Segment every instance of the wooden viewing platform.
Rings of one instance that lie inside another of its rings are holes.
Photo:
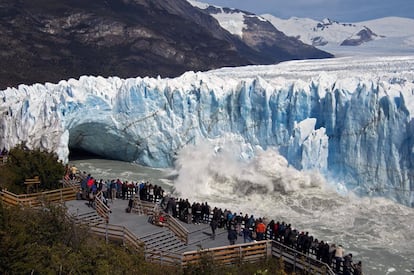
[[[87,200],[76,200],[79,187],[72,183],[63,181],[63,185],[68,187],[51,191],[26,195],[16,195],[5,190],[0,192],[1,201],[8,205],[33,206],[43,206],[45,202],[62,203],[66,206],[68,215],[75,223],[87,225],[92,233],[109,240],[119,242],[134,248],[139,252],[143,252],[147,261],[155,262],[165,265],[178,265],[184,267],[198,262],[202,257],[207,255],[216,262],[224,264],[237,264],[241,262],[255,262],[267,259],[271,257],[284,260],[285,267],[294,272],[323,275],[327,274],[332,275],[336,274],[328,265],[316,259],[315,255],[306,255],[274,240],[268,240],[245,243],[242,237],[237,238],[235,245],[228,245],[227,232],[224,228],[217,228],[215,238],[212,238],[210,226],[206,223],[196,224],[187,224],[167,214],[165,226],[161,227],[149,222],[149,218],[155,211],[159,211],[159,205],[135,198],[131,213],[124,211],[128,206],[128,200],[116,199],[108,206],[103,203],[100,191],[97,195],[93,207],[88,206]]]
[[[228,245],[227,232],[224,228],[218,228],[214,240],[211,236],[211,230],[209,224],[187,224],[166,214],[166,223],[163,228],[149,223],[149,216],[158,206],[154,203],[138,200],[130,214],[125,211],[128,206],[128,200],[117,199],[109,203],[110,209],[108,224],[93,208],[87,206],[87,202],[83,200],[68,201],[64,204],[68,207],[68,212],[77,222],[89,225],[93,232],[110,240],[121,241],[137,247],[143,247],[146,260],[166,265],[180,265],[184,267],[197,262],[205,255],[210,256],[214,261],[224,264],[236,264],[242,262],[257,262],[271,257],[282,258],[286,267],[295,272],[303,271],[312,274],[335,274],[329,266],[313,257],[301,253],[274,240],[267,240],[255,242],[245,243],[242,237],[238,238],[235,245]],[[123,236],[129,236],[128,239],[122,240]]]

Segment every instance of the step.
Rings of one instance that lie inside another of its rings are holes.
[[[74,218],[77,223],[81,223],[96,224],[103,223],[106,221],[94,211],[93,212],[89,212],[77,215]]]
[[[180,241],[174,234],[167,229],[165,228],[166,229],[146,236],[140,237],[141,240],[145,242],[146,246],[147,249],[152,250],[162,250],[167,251],[185,246],[185,244]]]

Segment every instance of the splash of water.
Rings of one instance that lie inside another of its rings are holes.
[[[178,155],[176,169],[177,177],[174,183],[175,192],[180,196],[188,198],[193,201],[207,201],[212,205],[254,215],[291,223],[295,227],[309,232],[319,239],[343,245],[358,260],[362,260],[364,264],[364,274],[385,274],[390,270],[403,271],[413,265],[414,254],[412,250],[414,240],[411,235],[414,230],[413,209],[396,203],[384,198],[360,197],[345,188],[346,183],[329,182],[320,174],[310,171],[299,171],[290,166],[284,157],[279,154],[276,149],[249,148],[255,154],[246,154],[253,157],[245,158],[246,144],[228,140],[211,140],[196,146],[190,145],[180,151]]]
[[[259,148],[248,148],[255,151],[252,157],[245,157],[246,144],[233,141],[229,139],[220,140],[207,140],[203,143],[196,145],[189,145],[180,151],[176,163],[176,173],[179,175],[174,184],[175,191],[180,195],[186,197],[195,195],[206,196],[219,195],[223,193],[228,193],[240,195],[246,195],[278,192],[285,193],[290,193],[306,188],[317,188],[322,189],[328,187],[323,177],[318,172],[301,172],[290,166],[285,158],[279,154],[275,148],[270,148],[266,150]]]

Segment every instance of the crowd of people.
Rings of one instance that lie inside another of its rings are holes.
[[[352,252],[347,254],[341,244],[337,246],[333,243],[329,243],[326,241],[315,238],[307,232],[301,231],[295,228],[290,224],[283,221],[268,220],[262,216],[257,218],[252,215],[234,212],[228,209],[223,209],[217,207],[211,208],[207,202],[202,203],[198,202],[191,203],[186,199],[180,199],[166,195],[162,200],[160,204],[163,209],[169,214],[176,218],[188,223],[209,223],[212,231],[211,235],[214,240],[217,228],[224,228],[228,232],[227,236],[230,245],[234,245],[238,237],[242,237],[245,243],[249,242],[265,240],[275,240],[307,255],[312,254],[319,260],[334,268],[336,272],[342,271],[342,274],[347,275],[353,274],[358,275],[362,274],[362,265],[361,260],[354,265]]]
[[[80,189],[79,198],[89,200],[89,206],[92,206],[96,195],[101,191],[103,201],[107,206],[109,201],[112,202],[117,199],[128,200],[132,200],[137,194],[141,200],[152,202],[158,202],[164,195],[164,189],[160,186],[154,185],[147,181],[135,182],[127,180],[123,181],[119,179],[105,180],[102,179],[98,180],[86,172],[80,173],[76,166],[66,166],[65,179],[70,180],[80,180]]]
[[[315,238],[307,232],[301,231],[284,221],[269,220],[264,217],[256,217],[250,214],[237,213],[228,209],[213,208],[206,202],[196,202],[190,203],[188,199],[177,198],[165,193],[161,186],[154,185],[147,181],[135,182],[116,180],[97,180],[89,174],[81,177],[80,185],[91,206],[97,192],[102,191],[104,203],[118,199],[129,200],[127,208],[131,209],[134,198],[159,204],[162,210],[174,217],[184,222],[198,224],[202,223],[209,224],[211,229],[211,236],[214,240],[217,228],[223,228],[227,230],[227,237],[230,245],[235,244],[238,237],[242,237],[245,243],[264,240],[275,240],[307,255],[312,254],[319,260],[334,268],[335,272],[341,272],[345,275],[362,275],[362,262],[353,263],[352,253],[346,253],[342,246]],[[149,220],[155,224],[163,227],[165,220],[163,212],[159,211]],[[69,178],[75,177],[78,172],[75,168],[68,168]]]

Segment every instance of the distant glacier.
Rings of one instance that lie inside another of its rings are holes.
[[[345,183],[347,187],[361,194],[371,194],[389,197],[407,205],[414,206],[414,176],[412,171],[414,164],[414,56],[393,57],[340,58],[327,60],[292,61],[270,66],[252,66],[229,68],[206,72],[188,72],[177,78],[139,78],[127,79],[84,76],[78,80],[72,79],[54,84],[48,83],[29,86],[24,85],[0,91],[0,147],[10,148],[24,141],[30,147],[42,148],[56,152],[63,161],[67,162],[70,148],[79,148],[108,158],[132,162],[154,167],[172,167],[177,152],[188,144],[195,145],[206,139],[231,138],[248,145],[244,157],[254,154],[254,148],[275,148],[297,169],[319,171],[331,180]]]

